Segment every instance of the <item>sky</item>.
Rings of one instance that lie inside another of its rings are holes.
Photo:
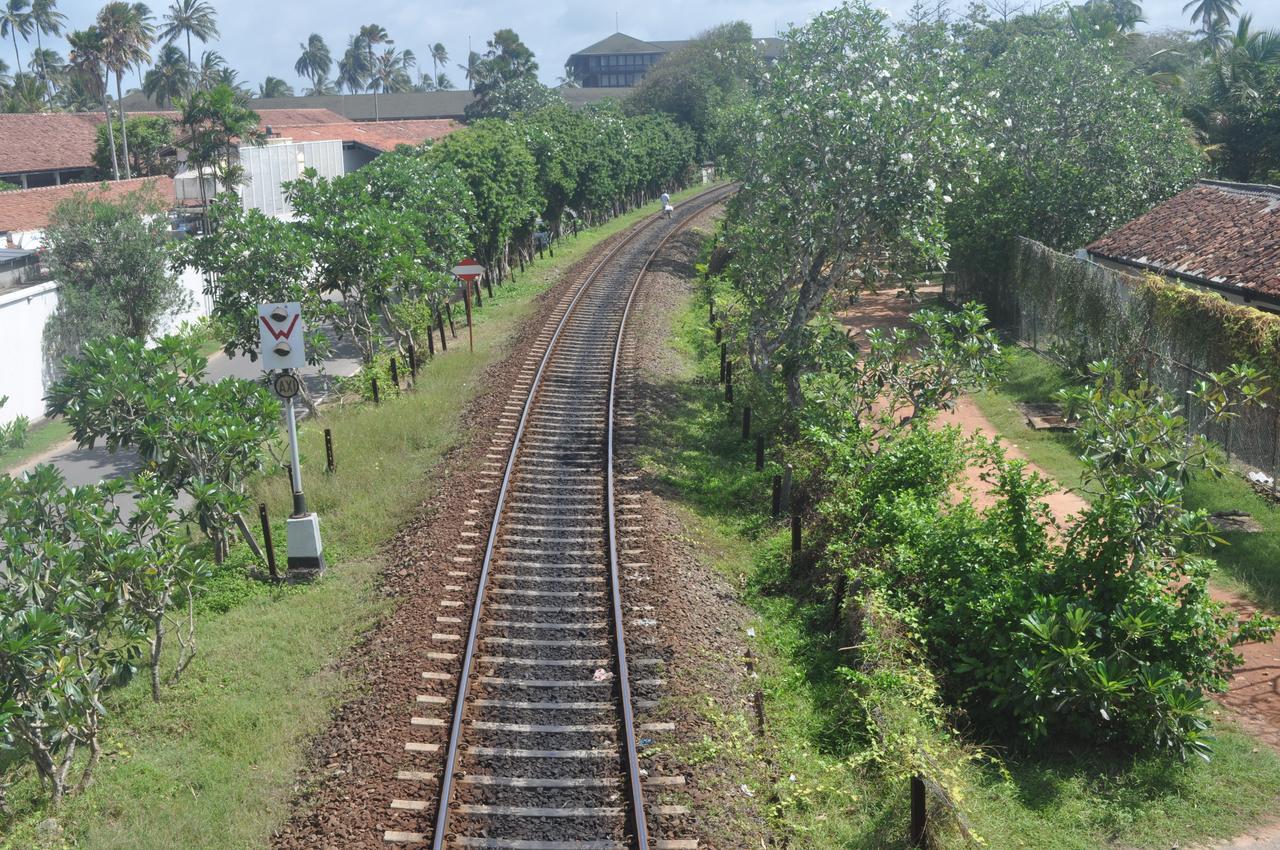
[[[325,37],[336,62],[351,35],[362,25],[375,22],[387,28],[398,49],[411,48],[430,71],[429,46],[442,41],[450,56],[448,72],[455,85],[464,85],[457,63],[465,62],[469,44],[480,53],[493,30],[513,27],[538,58],[542,81],[554,86],[569,55],[615,32],[615,13],[618,30],[641,39],[684,39],[726,20],[747,20],[757,36],[773,35],[791,23],[801,24],[816,12],[835,5],[836,0],[795,0],[789,3],[752,0],[651,0],[639,5],[580,0],[435,0],[423,4],[384,0],[211,0],[217,10],[220,37],[203,49],[217,49],[240,74],[240,79],[255,88],[268,74],[283,78],[301,92],[302,84],[292,69],[304,42],[312,31]],[[1149,28],[1189,27],[1181,9],[1185,0],[1147,0],[1143,3]],[[73,30],[90,25],[103,0],[60,0],[59,7]],[[1242,0],[1243,11],[1253,13],[1256,27],[1280,29],[1280,3],[1275,0]],[[900,18],[911,5],[911,0],[879,0],[873,3]],[[148,0],[158,19],[172,0]],[[13,65],[13,43],[0,46],[0,58]],[[66,42],[55,38],[50,45],[65,57]],[[18,42],[24,64],[29,56],[29,46]],[[962,8],[968,0],[952,0],[954,8]],[[197,41],[193,48],[197,57],[202,47]]]

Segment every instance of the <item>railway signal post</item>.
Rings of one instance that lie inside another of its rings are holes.
[[[293,510],[286,522],[288,572],[308,578],[318,577],[325,569],[318,517],[307,509],[301,481],[301,468],[297,439],[295,399],[302,386],[295,371],[305,365],[304,332],[300,302],[259,305],[260,353],[264,371],[278,371],[273,380],[273,387],[278,395],[287,402],[286,415],[291,457],[291,488],[293,496]]]

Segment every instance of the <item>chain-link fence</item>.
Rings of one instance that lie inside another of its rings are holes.
[[[1240,315],[1261,323],[1275,322],[1280,329],[1280,319],[1214,299],[1201,317],[1161,309],[1176,285],[1146,279],[1095,263],[1083,257],[1063,254],[1032,240],[1020,239],[1007,274],[993,277],[954,272],[944,279],[943,298],[955,304],[972,299],[985,302],[994,325],[1011,338],[1071,368],[1081,370],[1092,360],[1107,359],[1120,365],[1131,376],[1145,378],[1182,401],[1191,428],[1215,441],[1238,463],[1246,467],[1255,486],[1268,485],[1273,496],[1280,492],[1280,370],[1271,351],[1243,350],[1228,328],[1238,327]],[[1273,391],[1266,406],[1249,406],[1226,425],[1210,424],[1188,391],[1209,372],[1217,372],[1240,360],[1261,361]]]

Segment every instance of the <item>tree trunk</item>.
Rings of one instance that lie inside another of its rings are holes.
[[[149,661],[151,694],[154,702],[160,702],[160,674],[159,670],[163,645],[164,630],[163,613],[157,617],[152,617],[153,635],[150,644],[150,657]]]
[[[15,52],[15,74],[20,73],[21,71],[21,64],[17,38],[17,32],[16,27],[11,27],[11,33],[13,40]]]
[[[127,128],[125,120],[125,114],[122,101],[122,71],[117,74],[117,106],[121,121],[123,153],[125,175],[125,179],[131,179],[131,170],[127,134]]]
[[[105,79],[104,82],[103,107],[107,125],[112,164],[113,180],[119,181],[120,176],[117,152],[115,143],[113,121],[110,110],[106,92]]]

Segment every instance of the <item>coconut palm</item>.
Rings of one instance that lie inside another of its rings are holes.
[[[284,80],[273,76],[267,76],[263,83],[259,87],[258,97],[264,99],[269,98],[294,97],[294,92],[291,86]]]
[[[29,8],[29,0],[7,0],[6,4],[0,8],[0,38],[7,37],[12,37],[15,53],[15,77],[20,74],[22,66],[18,45],[18,36],[22,36],[24,41],[28,40],[35,27]]]
[[[185,35],[188,65],[192,63],[192,37],[199,39],[203,45],[219,35],[216,23],[216,13],[212,5],[205,0],[175,0],[163,17],[165,24],[158,36],[168,44]]]
[[[379,91],[385,93],[408,91],[413,87],[410,71],[416,66],[416,58],[410,50],[399,52],[390,47],[373,58],[368,81],[368,89],[374,93],[375,121],[380,119],[378,100]]]
[[[31,73],[15,73],[12,82],[7,89],[7,97],[6,110],[12,112],[21,112],[26,113],[42,111],[46,106],[48,90],[43,81]]]
[[[355,38],[356,42],[360,45],[365,52],[366,63],[365,67],[371,73],[375,63],[374,48],[380,45],[393,46],[394,42],[389,36],[385,28],[380,25],[374,23],[361,27]]]
[[[1183,12],[1191,12],[1191,23],[1201,22],[1206,29],[1211,22],[1219,19],[1228,20],[1237,13],[1239,0],[1190,0],[1183,7]]]
[[[470,51],[465,65],[459,64],[457,67],[464,72],[464,77],[468,85],[468,90],[472,90],[479,74],[479,68],[482,57],[480,54],[474,51]]]
[[[435,82],[435,86],[437,90],[452,90],[454,86],[451,80],[445,72],[441,72],[436,75]]]
[[[147,71],[143,81],[143,92],[161,107],[167,107],[193,89],[193,70],[185,54],[175,44],[169,43],[164,46],[153,68]]]
[[[196,88],[207,90],[216,85],[215,79],[222,69],[226,67],[226,60],[216,51],[203,51],[201,58],[201,62],[194,68]]]
[[[56,9],[56,0],[31,0],[30,16],[37,43],[37,54],[41,59],[38,72],[33,66],[32,71],[48,84],[51,92],[53,91],[53,75],[48,66],[48,60],[57,53],[44,51],[41,38],[42,34],[55,37],[61,35],[67,17]]]
[[[102,35],[96,27],[92,26],[86,30],[71,32],[67,38],[70,48],[68,59],[70,72],[77,80],[85,92],[94,96],[101,102],[106,120],[112,157],[113,179],[119,180],[119,171],[113,127],[107,96],[107,73],[103,58]]]
[[[449,58],[446,48],[442,43],[436,43],[431,47],[430,52],[433,68],[432,78],[433,82],[439,77],[439,66],[447,66]]]
[[[315,81],[311,87],[307,88],[304,92],[304,96],[326,96],[338,94],[339,92],[335,84],[326,78],[322,78]]]
[[[115,0],[102,8],[97,19],[97,26],[102,35],[103,49],[102,55],[105,66],[116,75],[117,105],[122,132],[122,142],[124,165],[126,179],[131,178],[126,119],[122,98],[122,79],[124,72],[130,68],[149,64],[151,60],[149,49],[154,40],[155,31],[149,8],[141,2],[130,3],[123,0]]]
[[[28,63],[28,70],[47,87],[51,94],[60,86],[63,67],[63,59],[55,50],[37,47],[32,53]]]
[[[357,37],[352,37],[349,42],[348,48],[338,63],[337,86],[353,93],[363,89],[368,78],[369,68],[368,60],[363,45]]]
[[[328,47],[324,40],[319,34],[313,33],[309,37],[306,43],[298,45],[302,51],[294,67],[296,73],[300,76],[308,78],[313,82],[313,90],[322,89],[332,67],[332,58]]]

